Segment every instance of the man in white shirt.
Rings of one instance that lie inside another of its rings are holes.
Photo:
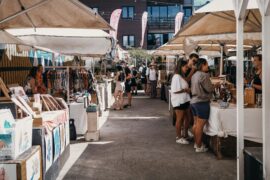
[[[150,97],[152,98],[156,98],[157,94],[157,74],[158,76],[156,69],[155,70],[156,66],[155,64],[151,64],[150,66],[149,73],[149,80],[151,88],[151,93]]]

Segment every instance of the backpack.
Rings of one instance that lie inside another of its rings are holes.
[[[145,78],[146,77],[146,73],[147,69],[146,67],[143,67],[142,74],[141,76]]]
[[[120,74],[118,78],[118,81],[123,82],[125,81],[125,73],[122,71],[120,71]]]

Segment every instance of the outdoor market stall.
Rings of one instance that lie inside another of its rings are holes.
[[[1,59],[9,59],[13,64],[16,59],[15,64],[10,66],[10,63],[4,62],[7,66],[2,66],[0,72],[4,75],[5,79],[0,81],[0,95],[5,95],[1,98],[0,121],[1,125],[0,132],[0,147],[1,163],[0,161],[1,177],[5,175],[4,179],[56,179],[59,173],[69,156],[69,109],[64,101],[48,95],[43,95],[34,98],[34,101],[26,96],[22,97],[6,87],[4,82],[7,79],[10,82],[16,83],[18,79],[24,78],[17,73],[27,71],[30,66],[25,67],[29,58],[24,51],[18,54],[18,49],[15,47],[11,53],[10,46],[4,43],[9,43],[21,45],[26,43],[9,34],[4,30],[12,28],[31,28],[35,29],[42,28],[84,28],[112,30],[109,24],[95,12],[76,0],[54,0],[32,1],[24,0],[12,1],[0,1],[0,42],[5,44],[3,47],[1,43]],[[18,91],[24,95],[23,90]],[[102,42],[106,46],[106,40]],[[33,47],[35,44],[28,44]],[[15,57],[22,55],[24,57]],[[13,70],[19,69],[18,72]],[[13,94],[11,97],[10,90]]]

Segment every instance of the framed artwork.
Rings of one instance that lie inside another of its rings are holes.
[[[69,122],[68,120],[65,124],[65,133],[66,139],[65,137],[66,142],[66,146],[68,146],[70,143],[70,129]]]
[[[66,146],[65,139],[66,138],[65,135],[65,128],[64,124],[60,124],[59,128],[60,126],[60,132],[61,146],[61,153],[63,153]]]
[[[17,180],[17,164],[0,164],[0,180]]]
[[[45,139],[46,153],[46,172],[48,171],[51,166],[53,162],[53,140],[52,133],[47,133],[49,134],[45,135]]]
[[[53,134],[53,139],[54,155],[54,160],[55,162],[60,155],[61,151],[60,133],[60,129],[59,126],[55,128],[54,127]]]
[[[41,164],[40,151],[36,151],[26,162],[26,169],[27,173],[26,171],[27,180],[39,180],[41,176]]]

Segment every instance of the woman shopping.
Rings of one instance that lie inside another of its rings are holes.
[[[194,118],[194,124],[193,126],[195,143],[194,146],[196,152],[205,152],[208,150],[202,142],[203,129],[207,122],[209,118],[210,114],[210,102],[214,88],[212,84],[210,79],[210,75],[208,74],[209,68],[206,59],[200,58],[199,58],[196,65],[197,69],[197,72],[192,76],[191,83],[191,91],[192,95],[191,104],[192,111]]]
[[[116,87],[114,93],[115,102],[114,107],[115,110],[122,110],[123,108],[123,104],[124,98],[123,100],[123,95],[125,88],[125,73],[122,67],[123,66],[117,66],[117,73],[115,77],[116,85]]]
[[[176,135],[177,135],[176,139],[176,143],[183,144],[189,144],[189,140],[188,142],[185,136],[184,138],[182,131],[181,130],[183,122],[186,118],[188,111],[190,103],[190,91],[188,83],[184,78],[184,74],[186,74],[188,69],[187,62],[182,60],[179,60],[177,64],[175,71],[175,73],[172,79],[171,88],[171,102],[175,112],[176,116]]]

